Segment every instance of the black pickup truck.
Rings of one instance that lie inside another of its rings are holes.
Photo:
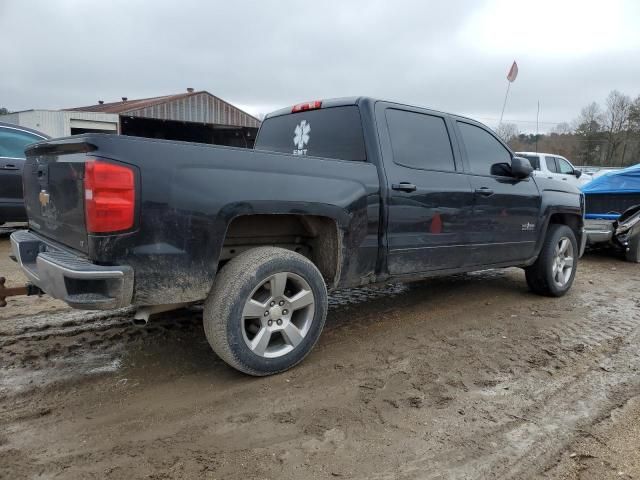
[[[268,375],[290,368],[305,358],[320,336],[327,310],[327,290],[390,281],[402,281],[489,268],[516,266],[524,268],[530,289],[542,295],[561,296],[572,286],[583,238],[583,199],[577,188],[534,176],[528,160],[519,158],[487,127],[467,118],[400,104],[360,97],[310,102],[274,112],[264,119],[253,150],[113,135],[88,134],[36,143],[28,149],[23,185],[30,228],[11,235],[13,254],[32,283],[47,293],[80,309],[112,309],[135,304],[144,314],[204,301],[204,331],[214,351],[231,366],[252,375]]]

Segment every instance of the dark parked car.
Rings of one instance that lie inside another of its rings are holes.
[[[583,206],[581,193],[573,186],[534,176],[528,160],[519,158],[487,127],[468,118],[363,97],[305,103],[267,115],[256,139],[255,150],[103,134],[87,134],[39,143],[28,150],[24,181],[30,230],[16,232],[11,236],[13,252],[28,278],[45,292],[78,308],[109,309],[132,304],[145,307],[137,316],[204,300],[204,331],[214,351],[230,365],[251,375],[267,375],[286,370],[301,361],[316,343],[325,322],[328,289],[391,281],[402,281],[496,267],[523,267],[530,290],[548,296],[563,296],[572,285],[582,244]]]
[[[30,144],[50,138],[44,134],[31,129],[5,123],[0,123],[0,225],[9,222],[27,222],[27,217],[23,200],[22,183],[22,171],[25,159],[25,147]]]

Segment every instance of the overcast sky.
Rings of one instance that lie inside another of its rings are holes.
[[[514,58],[521,71],[510,92],[504,121],[514,121],[522,131],[535,131],[536,101],[541,101],[541,130],[576,117],[581,107],[594,100],[602,102],[610,90],[617,89],[634,97],[640,94],[640,1],[537,0],[441,1],[265,1],[124,0],[96,1],[64,0],[0,0],[0,105],[12,110],[66,108],[119,100],[123,95],[133,99],[182,92],[188,87],[208,91],[255,114],[312,99],[358,95],[368,95],[468,115],[495,127],[507,87],[506,74]]]

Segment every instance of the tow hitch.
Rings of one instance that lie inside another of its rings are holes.
[[[43,293],[40,288],[32,284],[28,283],[24,285],[20,286],[7,288],[5,285],[6,280],[5,277],[0,277],[0,307],[5,307],[7,304],[6,299],[7,297],[16,296],[27,295],[25,296],[40,295]]]

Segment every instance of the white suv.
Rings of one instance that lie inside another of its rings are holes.
[[[534,169],[534,175],[546,177],[550,179],[555,179],[569,183],[579,187],[591,180],[585,177],[581,179],[582,171],[578,170],[565,158],[559,155],[554,154],[530,152],[516,152],[516,156],[522,157],[528,159]]]

